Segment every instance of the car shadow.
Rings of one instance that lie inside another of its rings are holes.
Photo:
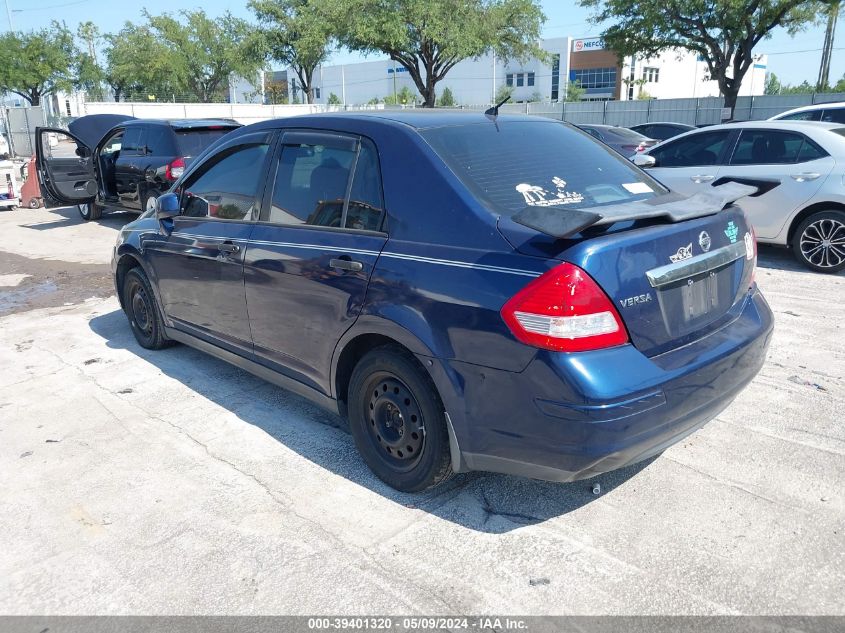
[[[782,270],[801,273],[805,273],[813,275],[824,274],[813,271],[800,263],[795,257],[791,249],[770,245],[762,244],[758,244],[758,267]],[[845,270],[831,274],[845,277]]]
[[[111,348],[128,350],[155,366],[165,375],[184,384],[203,397],[237,415],[239,419],[258,428],[311,462],[374,492],[397,504],[422,510],[472,530],[489,533],[505,533],[526,525],[537,524],[573,511],[601,497],[592,494],[593,485],[599,482],[602,495],[625,483],[653,462],[656,458],[590,479],[567,484],[553,483],[491,473],[462,473],[435,489],[415,494],[397,492],[382,482],[366,467],[354,447],[344,420],[291,393],[270,384],[218,359],[183,345],[157,351],[146,350],[136,343],[122,311],[116,310],[90,319],[90,328]],[[249,391],[249,398],[237,397]]]
[[[54,228],[71,226],[78,224],[85,224],[86,222],[80,215],[76,206],[47,209],[39,209],[33,213],[46,214],[55,219],[47,222],[40,222],[21,225],[27,228],[37,230],[49,230]],[[117,230],[138,218],[138,214],[130,212],[105,212],[100,219],[92,221],[98,224]]]

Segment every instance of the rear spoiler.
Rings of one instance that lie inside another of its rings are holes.
[[[719,186],[714,186],[711,191],[698,193],[689,197],[673,192],[654,198],[595,208],[565,210],[551,207],[527,207],[510,218],[514,221],[546,235],[562,239],[575,234],[590,226],[610,224],[621,221],[665,217],[674,223],[718,213],[726,207],[742,197],[758,195],[778,185],[780,181],[751,181],[744,179],[724,178]]]

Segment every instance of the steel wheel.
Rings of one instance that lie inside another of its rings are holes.
[[[370,439],[383,460],[398,472],[412,469],[418,462],[422,454],[425,438],[425,431],[423,417],[418,402],[409,388],[397,377],[389,373],[384,373],[373,376],[368,385],[370,396],[365,413],[369,422]]]
[[[153,315],[153,308],[146,290],[141,283],[133,279],[128,287],[129,307],[133,322],[141,335],[146,339],[152,338],[154,324]]]
[[[835,218],[829,217],[822,217],[805,226],[800,236],[799,248],[804,259],[809,263],[821,269],[833,269],[845,265],[845,223]]]
[[[122,305],[130,324],[133,334],[140,345],[148,349],[160,349],[170,344],[170,340],[166,337],[163,324],[153,291],[146,276],[140,267],[134,267],[127,272],[122,284],[121,294],[123,298]]]

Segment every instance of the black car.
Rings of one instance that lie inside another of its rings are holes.
[[[680,123],[666,122],[652,122],[630,126],[630,129],[658,141],[663,141],[689,131],[696,129],[695,126]]]
[[[68,125],[68,130],[37,128],[36,155],[49,166],[41,175],[41,190],[48,207],[62,204],[61,199],[74,199],[84,220],[97,220],[106,210],[141,212],[154,209],[156,199],[170,188],[191,161],[217,140],[241,124],[229,119],[142,120],[124,115],[98,114],[78,118]]]

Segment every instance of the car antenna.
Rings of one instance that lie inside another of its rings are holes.
[[[485,115],[494,117],[498,116],[500,107],[510,100],[510,94],[501,101],[495,105],[489,108],[485,111]]]

